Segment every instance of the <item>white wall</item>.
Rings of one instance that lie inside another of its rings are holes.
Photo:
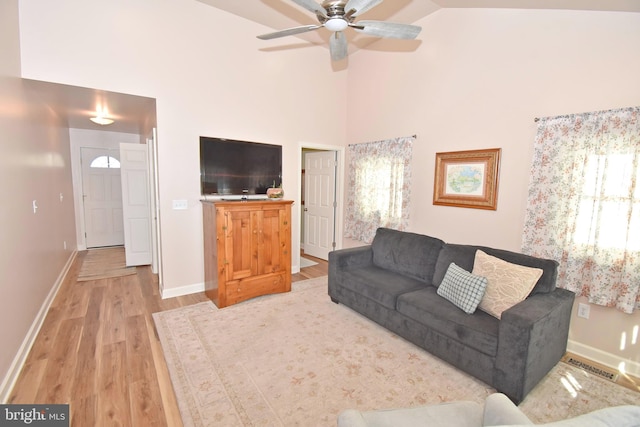
[[[640,14],[632,13],[490,9],[442,9],[418,22],[424,28],[418,39],[423,41],[415,53],[384,53],[385,42],[378,43],[375,50],[358,52],[350,58],[348,89],[348,142],[360,142],[414,134],[418,135],[413,151],[411,230],[437,236],[448,242],[480,244],[514,250],[520,250],[536,117],[640,105]],[[432,205],[434,178],[435,152],[502,147],[498,210],[493,211]],[[582,352],[598,353],[596,359],[612,363],[612,359],[634,361],[640,368],[640,343],[620,351],[620,337],[624,331],[630,337],[633,326],[640,324],[640,313],[630,316],[611,309],[592,307],[590,320],[573,318],[571,330],[572,346]]]
[[[20,76],[20,49],[18,19],[18,0],[5,0],[0,3],[0,52],[2,52],[0,64],[0,75],[5,75]]]
[[[327,48],[310,46],[291,49],[272,49],[278,43],[259,41],[255,36],[272,30],[196,1],[172,0],[115,0],[106,7],[98,0],[65,0],[59,1],[31,0],[20,3],[22,67],[22,77],[101,89],[155,98],[157,107],[163,274],[165,293],[174,295],[201,285],[203,280],[202,219],[199,189],[198,137],[202,135],[228,137],[283,145],[283,186],[288,197],[300,198],[293,189],[298,188],[299,142],[340,145],[345,143],[345,105],[333,102],[346,91],[346,72],[332,72]],[[299,203],[293,207],[293,254],[299,252]],[[189,210],[175,212],[171,206],[174,199],[189,200]],[[283,40],[282,45],[299,44],[298,40]]]

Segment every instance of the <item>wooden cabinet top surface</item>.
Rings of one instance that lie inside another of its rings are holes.
[[[268,199],[264,199],[260,200],[234,200],[230,201],[226,200],[200,200],[204,204],[211,204],[216,206],[233,207],[240,207],[244,206],[249,207],[253,206],[256,207],[266,204],[292,204],[294,200]]]

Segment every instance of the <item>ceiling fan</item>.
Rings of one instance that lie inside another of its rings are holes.
[[[370,20],[362,20],[354,23],[355,18],[381,3],[384,0],[324,0],[319,4],[313,0],[291,0],[297,4],[315,14],[320,24],[300,26],[258,36],[259,39],[266,40],[309,32],[323,27],[333,32],[330,38],[330,49],[331,59],[335,61],[341,60],[347,56],[347,40],[342,31],[349,27],[357,31],[373,36],[386,38],[405,39],[415,39],[421,30],[421,27],[413,25]]]

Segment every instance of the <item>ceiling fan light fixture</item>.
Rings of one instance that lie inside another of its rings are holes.
[[[336,32],[345,30],[348,26],[348,22],[344,19],[340,17],[335,17],[337,18],[332,18],[328,20],[324,23],[325,28],[329,29],[331,31]]]
[[[101,125],[109,125],[115,122],[114,121],[114,120],[100,116],[95,116],[97,117],[91,117],[90,120],[95,123]]]

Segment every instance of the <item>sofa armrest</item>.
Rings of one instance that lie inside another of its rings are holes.
[[[329,266],[334,268],[337,271],[356,267],[360,267],[370,265],[373,263],[373,253],[371,245],[367,246],[358,247],[336,250],[329,253]]]
[[[518,404],[534,386],[553,368],[566,352],[571,312],[575,296],[573,292],[564,289],[556,288],[553,292],[533,295],[503,313],[499,326],[498,349],[494,377],[494,386]]]
[[[501,393],[494,393],[486,398],[483,417],[483,427],[513,425],[533,425],[533,422],[505,395]]]
[[[336,250],[329,253],[328,260],[328,293],[334,303],[340,300],[340,289],[343,285],[344,276],[341,272],[355,268],[368,266],[373,264],[373,253],[371,245],[359,247]]]

